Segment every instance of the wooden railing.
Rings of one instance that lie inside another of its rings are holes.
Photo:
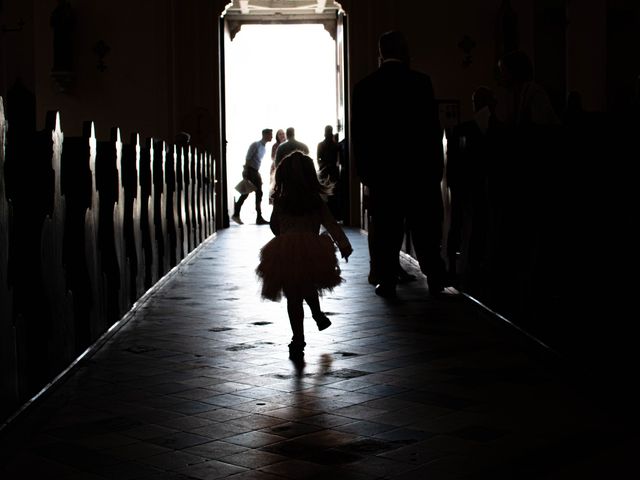
[[[0,419],[6,419],[68,366],[124,315],[145,292],[215,231],[215,172],[212,156],[189,146],[176,146],[151,138],[142,141],[137,133],[123,143],[119,129],[114,128],[108,141],[97,141],[93,122],[85,122],[81,137],[64,137],[58,112],[47,114],[45,130],[38,132],[12,131],[0,100]]]

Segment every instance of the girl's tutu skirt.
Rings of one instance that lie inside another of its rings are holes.
[[[256,269],[256,273],[262,281],[262,289],[261,296],[266,299],[279,302],[283,294],[303,297],[316,292],[321,295],[324,291],[330,291],[343,281],[337,258],[335,253],[336,249],[331,237],[327,234],[318,235],[313,233],[293,232],[278,235],[264,245],[260,252],[260,263]]]

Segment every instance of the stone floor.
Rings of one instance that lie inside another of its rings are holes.
[[[290,336],[285,303],[261,302],[254,272],[259,247],[271,237],[270,228],[247,224],[220,231],[121,322],[121,326],[99,349],[78,364],[61,384],[1,434],[0,478],[5,479],[290,479],[491,479],[640,478],[636,460],[638,443],[623,414],[590,394],[590,386],[576,383],[562,360],[507,323],[491,315],[469,299],[431,300],[423,277],[399,288],[399,300],[391,303],[376,296],[367,281],[368,259],[366,237],[357,230],[347,230],[355,251],[349,263],[342,263],[345,283],[320,301],[334,325],[320,333],[313,322],[306,323],[307,347],[304,365],[289,361],[287,347]]]

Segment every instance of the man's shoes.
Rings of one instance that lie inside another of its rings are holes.
[[[399,268],[397,277],[398,283],[402,284],[412,282],[416,280],[416,276],[407,272],[403,268]],[[370,272],[368,276],[368,283],[372,285],[376,285],[379,283],[378,279],[374,273]]]
[[[386,284],[384,283],[379,283],[375,288],[375,293],[379,296],[388,299],[396,299],[396,289],[395,285]]]
[[[329,319],[323,312],[321,312],[312,315],[317,325],[319,331],[323,331],[331,325],[331,321]]]
[[[235,214],[231,216],[231,220],[232,220],[238,224],[242,225],[243,223],[243,222],[240,218],[239,214]]]
[[[266,220],[265,220],[261,215],[257,217],[256,221],[256,225],[267,225],[270,223]]]

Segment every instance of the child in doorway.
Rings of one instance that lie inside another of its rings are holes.
[[[294,152],[285,158],[276,169],[273,208],[270,225],[275,237],[260,250],[260,262],[255,271],[262,281],[262,298],[279,302],[283,293],[287,300],[287,309],[293,335],[289,348],[290,358],[301,358],[304,354],[305,341],[303,323],[304,318],[303,301],[308,304],[318,328],[321,332],[332,324],[321,310],[318,295],[331,290],[343,281],[335,252],[334,241],[346,262],[353,249],[343,230],[335,221],[321,195],[330,191],[331,186],[320,183],[312,159],[301,152]],[[329,234],[320,234],[320,225],[325,227]]]

